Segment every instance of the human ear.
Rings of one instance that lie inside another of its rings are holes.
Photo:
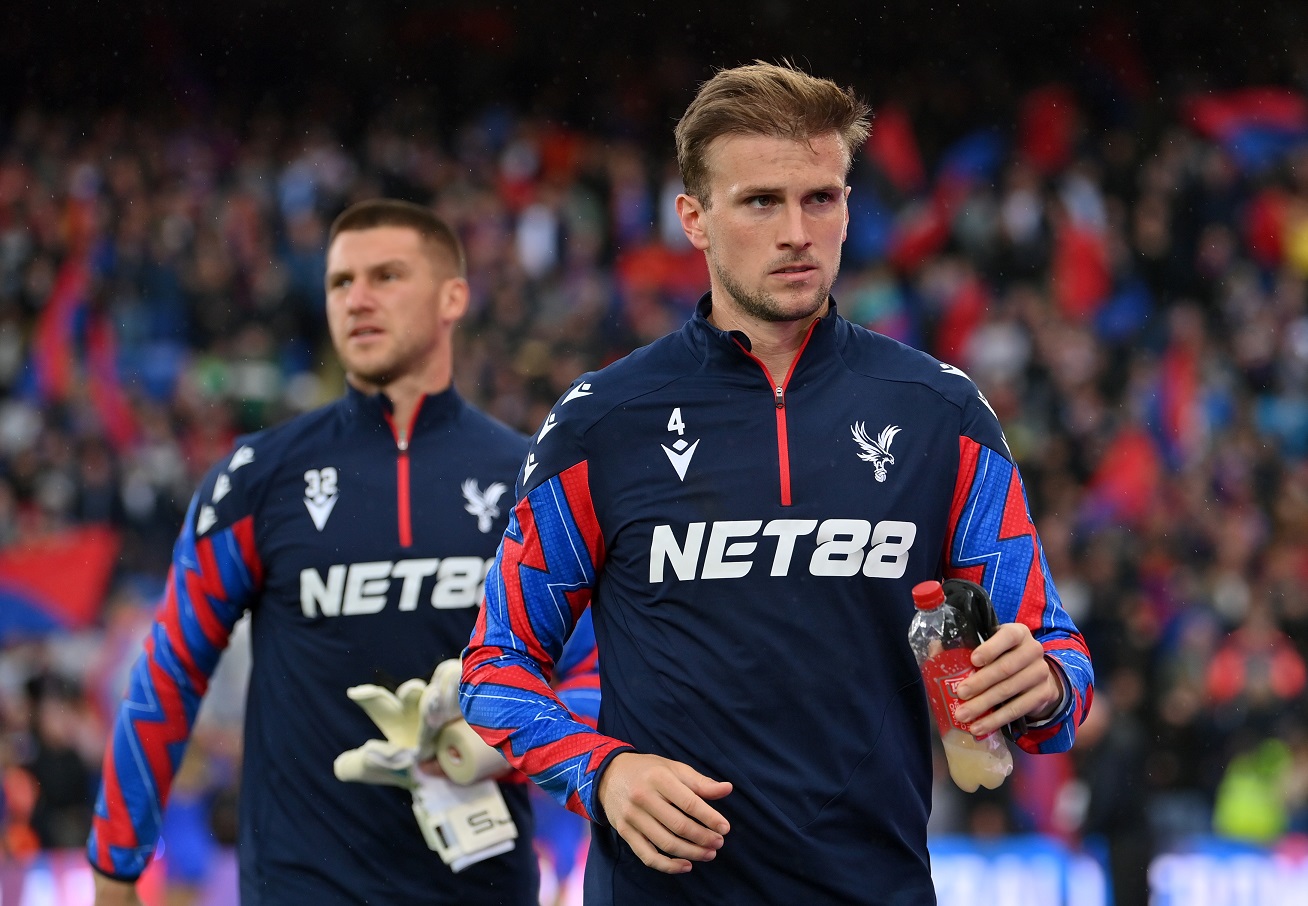
[[[701,201],[695,197],[684,193],[679,195],[676,200],[676,210],[684,232],[688,239],[695,248],[704,251],[708,249],[709,243],[704,221],[704,207]]]
[[[459,277],[450,277],[442,285],[440,291],[440,311],[443,319],[450,322],[459,321],[467,311],[470,299],[470,289],[466,279]]]

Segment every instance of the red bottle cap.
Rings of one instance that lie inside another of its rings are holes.
[[[941,583],[933,580],[916,584],[912,590],[912,594],[916,608],[920,610],[929,610],[934,609],[944,603],[945,597]]]

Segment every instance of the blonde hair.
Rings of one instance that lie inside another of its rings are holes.
[[[804,73],[785,60],[782,65],[759,61],[718,72],[703,84],[674,129],[678,163],[687,193],[700,199],[707,207],[708,171],[706,156],[709,145],[718,137],[729,135],[763,135],[806,141],[816,136],[836,133],[847,151],[846,172],[870,131],[870,108],[848,88],[841,88],[833,82]]]

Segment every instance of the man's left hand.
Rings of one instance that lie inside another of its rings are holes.
[[[1046,660],[1043,647],[1032,635],[1029,627],[1019,623],[1005,623],[972,653],[973,674],[955,688],[962,701],[954,716],[975,738],[981,738],[1022,717],[1038,720],[1050,717],[1062,698],[1063,688],[1055,667]]]

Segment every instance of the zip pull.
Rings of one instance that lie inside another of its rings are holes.
[[[779,385],[775,387],[775,405],[777,409],[784,409],[785,405],[784,390],[782,386]]]
[[[406,438],[401,434],[397,436],[397,447],[400,452],[406,452],[409,446],[407,438]]]

